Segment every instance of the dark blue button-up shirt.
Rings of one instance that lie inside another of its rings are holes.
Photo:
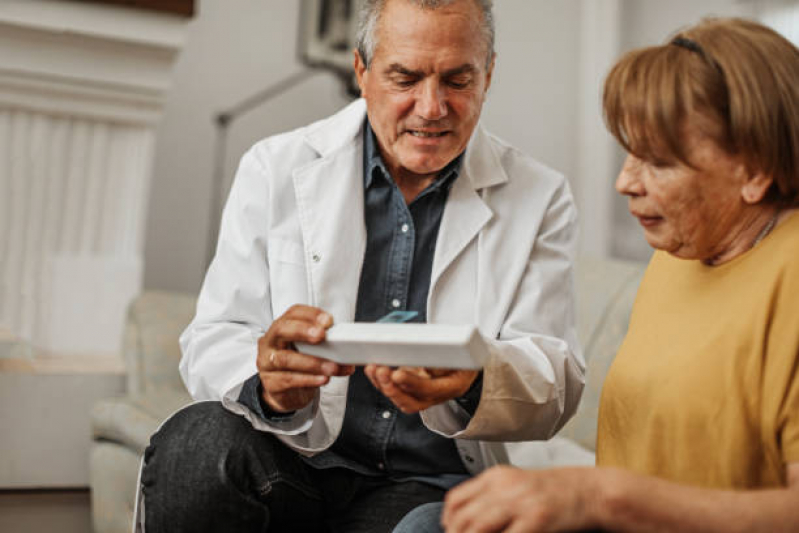
[[[364,130],[364,211],[367,241],[354,320],[361,322],[373,322],[394,310],[410,310],[418,313],[413,321],[426,323],[426,307],[438,230],[451,185],[458,176],[462,155],[451,162],[427,188],[408,204],[382,161],[375,136],[367,120]],[[370,475],[385,475],[399,479],[418,479],[444,487],[452,486],[468,475],[452,439],[445,438],[427,429],[418,414],[407,415],[401,412],[370,383],[359,367],[350,379],[345,417],[340,435],[331,449],[305,460],[317,468],[344,467]],[[239,400],[269,418],[260,399],[260,383],[256,374],[245,387]],[[459,403],[472,413],[476,410],[481,389],[481,379]]]

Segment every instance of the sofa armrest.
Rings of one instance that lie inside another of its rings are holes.
[[[103,400],[95,404],[91,413],[92,432],[94,440],[103,440],[119,443],[139,454],[143,453],[149,442],[149,438],[157,429],[161,423],[173,413],[191,402],[189,395],[184,391],[160,391],[149,394],[145,397],[114,398]]]
[[[530,441],[506,443],[506,447],[512,464],[521,468],[542,469],[569,466],[595,466],[595,456],[594,452],[567,438],[556,436],[546,441]]]

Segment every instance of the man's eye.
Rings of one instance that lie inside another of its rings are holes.
[[[451,78],[453,79],[448,79],[446,83],[450,86],[457,89],[461,89],[465,88],[470,84],[471,80],[467,78]]]
[[[409,87],[415,84],[417,79],[405,77],[400,77],[402,78],[396,78],[393,80],[395,84],[401,87]]]

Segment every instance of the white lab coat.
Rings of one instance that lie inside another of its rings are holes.
[[[423,423],[433,431],[454,439],[465,465],[473,474],[508,457],[500,441],[550,438],[575,411],[584,385],[584,363],[576,341],[571,260],[575,241],[575,207],[565,178],[508,146],[478,127],[469,143],[459,176],[452,186],[440,224],[427,305],[429,323],[476,324],[492,351],[484,371],[482,396],[474,417],[452,400],[421,412]],[[180,338],[183,356],[179,369],[189,391],[196,400],[221,400],[228,409],[247,418],[256,429],[271,432],[300,454],[313,455],[331,446],[340,432],[345,411],[348,378],[333,378],[311,404],[286,422],[265,422],[237,401],[243,382],[256,373],[257,342],[273,321],[294,304],[317,306],[329,312],[337,323],[353,321],[366,239],[363,199],[363,129],[366,103],[360,99],[331,117],[295,131],[271,137],[256,144],[241,161],[222,219],[219,243],[198,300],[196,317]]]

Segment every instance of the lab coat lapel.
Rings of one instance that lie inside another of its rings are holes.
[[[453,184],[442,218],[436,245],[431,280],[431,293],[435,291],[436,284],[442,275],[461,253],[478,235],[481,230],[493,217],[493,211],[480,195],[482,189],[507,181],[507,177],[499,161],[493,152],[484,131],[478,126],[467,148],[460,174]]]
[[[354,320],[361,269],[366,243],[366,234],[364,216],[363,170],[362,165],[363,149],[359,134],[352,141],[295,172],[293,178],[307,267],[307,273],[311,304],[329,312],[336,322],[350,322]]]

